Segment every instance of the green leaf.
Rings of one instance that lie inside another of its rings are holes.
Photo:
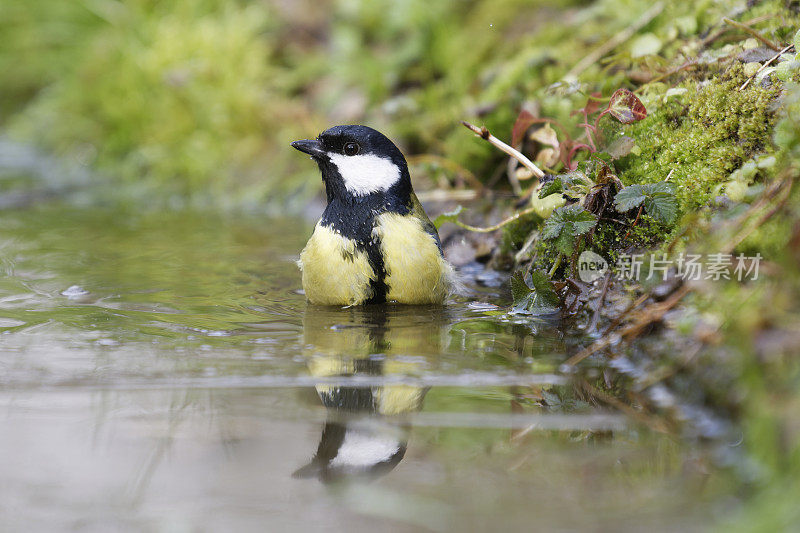
[[[793,39],[794,48],[796,53],[800,54],[800,30],[798,30],[795,34],[794,38]]]
[[[614,199],[614,205],[618,212],[623,213],[640,206],[645,200],[645,196],[641,185],[635,184],[621,189],[616,195]]]
[[[652,195],[658,193],[662,193],[674,195],[675,193],[675,187],[673,183],[667,182],[661,182],[642,185],[642,190],[645,195]]]
[[[545,275],[537,271],[532,271],[527,281],[523,278],[523,274],[520,270],[511,279],[511,286],[513,301],[512,313],[521,314],[551,314],[558,311],[561,305],[561,301],[552,284]]]
[[[553,180],[544,184],[543,185],[538,195],[540,199],[548,196],[554,194],[562,194],[564,187],[563,180],[562,176],[558,175],[559,176],[555,176]]]
[[[794,60],[790,60],[779,63],[776,68],[776,75],[780,80],[785,82],[788,81],[791,76],[794,72],[800,68],[800,61]]]
[[[569,231],[564,231],[558,235],[555,240],[555,243],[557,250],[566,255],[571,255],[573,251],[573,246],[575,237],[570,235]]]
[[[666,224],[670,224],[674,222],[677,217],[678,208],[676,199],[673,194],[664,192],[656,192],[646,198],[644,204],[647,214],[659,221]]]
[[[440,229],[443,224],[448,222],[453,223],[457,222],[458,216],[463,211],[463,206],[459,205],[452,211],[443,213],[436,217],[433,223],[437,229]]]
[[[615,196],[614,203],[617,211],[624,213],[643,204],[647,214],[662,223],[671,224],[677,219],[678,206],[674,191],[674,185],[668,182],[658,182],[656,183],[640,185],[636,184],[624,188]]]
[[[576,170],[561,175],[555,176],[553,180],[543,185],[538,198],[544,198],[553,194],[563,194],[572,199],[577,199],[587,194],[595,184],[587,175],[583,170]]]
[[[556,240],[556,245],[559,250],[566,254],[572,253],[575,238],[590,231],[596,223],[596,217],[578,204],[573,204],[556,209],[550,217],[545,221],[542,233],[542,238],[549,240]]]
[[[512,299],[515,306],[524,299],[529,296],[532,290],[524,280],[524,273],[520,270],[515,273],[510,279],[510,286],[512,295]]]

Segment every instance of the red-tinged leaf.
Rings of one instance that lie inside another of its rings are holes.
[[[612,96],[607,112],[623,124],[630,124],[646,118],[647,114],[647,110],[637,96],[627,89],[619,88]]]
[[[536,119],[529,111],[523,109],[519,114],[514,124],[512,131],[512,139],[511,146],[518,146],[522,141],[527,130],[535,123]]]

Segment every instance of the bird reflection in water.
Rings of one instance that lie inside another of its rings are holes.
[[[421,409],[428,388],[400,383],[402,377],[419,375],[430,358],[438,356],[446,341],[449,319],[446,309],[440,306],[406,306],[386,304],[344,308],[334,308],[309,305],[304,318],[304,337],[307,366],[312,375],[327,380],[316,386],[316,392],[327,411],[327,417],[315,455],[309,463],[293,473],[296,478],[317,478],[326,483],[345,479],[378,477],[394,469],[405,455],[411,427],[407,416]],[[362,378],[370,382],[360,387],[351,383],[335,384],[337,376],[348,380]]]

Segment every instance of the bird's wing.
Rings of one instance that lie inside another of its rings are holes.
[[[410,196],[410,204],[409,206],[411,214],[422,222],[423,229],[434,238],[440,253],[443,255],[441,243],[438,231],[425,212],[423,207],[413,191]]]

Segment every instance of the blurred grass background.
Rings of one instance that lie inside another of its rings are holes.
[[[288,146],[290,140],[312,136],[334,123],[368,122],[419,151],[438,145],[471,105],[479,104],[488,73],[486,62],[512,52],[540,22],[541,7],[567,7],[574,2],[475,1],[453,0],[432,3],[420,0],[327,2],[295,1],[178,0],[173,2],[97,0],[66,2],[49,0],[11,0],[4,2],[0,19],[0,68],[5,72],[0,103],[2,126],[14,138],[33,143],[54,154],[90,166],[104,182],[123,186],[124,197],[198,206],[254,205],[295,200],[298,208],[319,185]]]
[[[593,48],[629,25],[652,5],[644,0],[535,0],[460,0],[296,1],[178,0],[166,3],[149,0],[84,0],[69,2],[50,0],[6,0],[0,18],[0,67],[3,72],[0,125],[13,138],[36,144],[47,152],[92,168],[95,180],[113,186],[107,194],[154,204],[261,208],[270,203],[298,210],[319,187],[311,168],[286,146],[292,139],[309,137],[336,123],[367,123],[391,135],[411,154],[430,153],[444,156],[487,180],[503,158],[484,143],[472,142],[459,125],[461,119],[477,119],[506,137],[521,104],[535,97],[546,115],[564,119],[584,95],[544,92]],[[668,7],[642,31],[659,48],[675,48],[677,38],[719,19],[735,2],[706,1]],[[616,88],[624,76],[597,63],[582,76],[604,93]]]

